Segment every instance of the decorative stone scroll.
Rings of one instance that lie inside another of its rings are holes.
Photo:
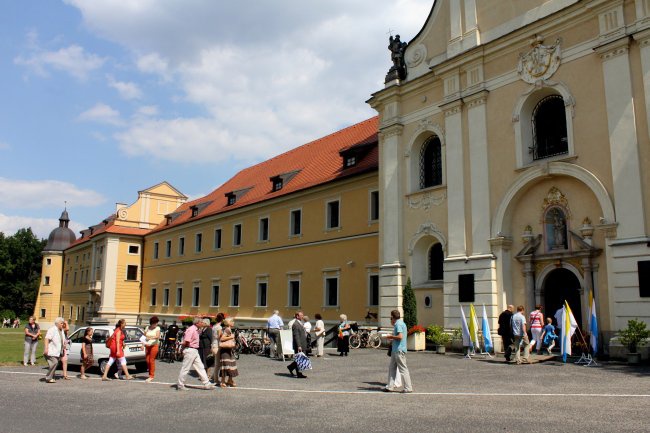
[[[435,195],[431,192],[423,193],[418,199],[408,198],[408,204],[411,209],[421,209],[427,210],[433,206],[438,206],[443,203],[446,198],[447,198],[446,191],[444,191],[439,195]]]
[[[532,49],[526,54],[520,54],[518,66],[518,73],[522,80],[530,84],[532,84],[549,79],[555,73],[559,67],[561,62],[561,48],[560,50],[561,39],[557,38],[555,45],[549,46],[542,45],[543,37],[536,35],[531,41],[531,45]]]

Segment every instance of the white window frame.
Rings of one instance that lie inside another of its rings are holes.
[[[232,240],[232,244],[234,247],[238,247],[242,245],[243,243],[243,225],[240,221],[240,223],[234,223],[233,225]],[[239,227],[239,243],[234,242],[236,241],[237,227]]]
[[[134,282],[140,281],[139,274],[140,268],[139,270],[139,265],[129,264],[127,264],[126,268],[125,277],[125,281],[129,281]],[[129,274],[129,269],[130,267],[134,267],[136,268],[135,275],[136,278],[134,279],[130,279],[128,278]]]
[[[173,244],[171,239],[167,239],[165,242],[165,258],[171,258],[171,252]]]
[[[195,235],[194,244],[195,242],[195,253],[200,254],[203,250],[203,245],[204,241],[203,236],[203,232],[196,232]]]
[[[219,307],[219,301],[221,293],[220,287],[221,285],[219,280],[213,280],[211,286],[211,302],[210,306],[213,307]],[[216,303],[215,301],[215,287],[217,290]]]
[[[159,258],[159,242],[157,241],[155,241],[153,246],[152,257],[153,260],[158,260]]]
[[[139,256],[140,254],[140,245],[138,244],[128,244],[127,247],[127,253],[130,255],[135,255]],[[137,248],[137,252],[133,253],[131,252],[131,248],[133,247]],[[83,259],[85,262],[85,255],[84,253],[84,259]]]
[[[239,307],[241,303],[241,287],[240,280],[232,280],[230,286],[230,304],[229,306],[233,308],[239,308]],[[235,286],[237,287],[237,303],[236,305],[233,303]]]
[[[184,286],[180,285],[176,287],[176,302],[175,306],[178,307],[182,307],[183,303],[183,287]]]
[[[216,251],[221,250],[223,243],[223,230],[221,226],[217,227],[215,227],[213,233],[213,250]],[[219,244],[217,247],[216,242],[216,233],[219,232]]]
[[[151,287],[150,292],[150,306],[156,306],[157,304],[157,287]]]
[[[289,210],[289,237],[301,237],[303,233],[303,208],[294,208]],[[296,234],[295,229],[293,216],[295,212],[299,212],[299,219],[300,229]]]
[[[323,308],[338,308],[340,305],[340,291],[341,293],[340,284],[340,275],[338,274],[332,275],[323,275]],[[336,292],[337,297],[336,304],[328,304],[329,295],[328,290],[328,280],[336,280],[337,290],[337,294]]]
[[[342,227],[341,214],[342,216],[341,208],[342,206],[340,197],[336,198],[328,199],[325,203],[325,231],[331,231],[340,230]],[[338,226],[330,226],[330,215],[331,217],[330,208],[331,203],[338,203]]]
[[[165,307],[169,307],[169,303],[170,289],[169,287],[164,287],[163,289],[163,293],[162,306]]]
[[[269,304],[269,288],[268,279],[263,279],[261,280],[257,280],[256,285],[256,307],[265,308],[267,308]],[[261,304],[260,302],[261,294],[261,285],[265,285],[265,291],[266,289],[265,298],[265,304]]]
[[[261,243],[266,243],[270,241],[270,217],[267,215],[263,216],[258,217],[258,242]],[[263,220],[266,220],[266,236],[265,240],[262,236],[263,234],[263,230],[262,224]]]
[[[200,306],[200,283],[195,282],[192,287],[192,300],[191,307],[195,308]]]
[[[179,257],[181,257],[185,255],[185,250],[186,246],[185,237],[184,235],[178,237],[178,250],[177,252]]]
[[[301,304],[301,291],[302,287],[301,280],[300,276],[289,276],[287,283],[287,308],[300,308]],[[298,282],[298,301],[297,305],[292,305],[291,300],[292,302],[292,282]]]

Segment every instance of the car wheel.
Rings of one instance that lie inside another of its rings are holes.
[[[101,359],[99,362],[99,368],[102,374],[104,373],[104,372],[107,367],[108,361],[107,359]]]

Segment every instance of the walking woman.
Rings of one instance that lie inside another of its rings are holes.
[[[155,362],[159,348],[159,343],[161,332],[159,325],[158,327],[159,319],[156,315],[150,318],[150,325],[145,330],[145,339],[146,337],[145,347],[146,359],[149,375],[145,382],[151,382],[154,380],[155,372]]]
[[[27,367],[28,363],[33,366],[35,365],[36,353],[36,349],[38,344],[38,340],[40,335],[40,327],[35,321],[35,317],[30,315],[29,319],[28,324],[26,324],[24,331],[25,335],[24,342],[24,352],[23,365]]]
[[[220,358],[219,351],[219,344],[222,332],[222,324],[225,317],[223,313],[219,312],[216,317],[216,322],[212,329],[212,342],[211,349],[214,359],[214,364],[212,372],[208,373],[208,377],[211,377],[214,384],[218,383]]]
[[[120,319],[117,323],[113,334],[110,338],[110,356],[102,377],[102,381],[109,381],[108,375],[109,371],[114,362],[117,360],[124,374],[126,380],[130,380],[134,378],[129,373],[127,367],[127,362],[124,353],[125,338],[124,329],[126,326],[126,322],[124,319]]]
[[[347,321],[347,316],[344,314],[340,314],[340,322],[338,326],[337,352],[339,352],[339,356],[348,356],[349,349],[350,327],[349,323]]]
[[[238,371],[234,354],[235,338],[234,334],[232,330],[233,322],[232,318],[225,318],[222,323],[222,333],[220,339],[219,350],[220,360],[221,382],[220,387],[225,388],[226,386],[237,387],[233,379],[238,376]]]
[[[66,380],[70,380],[70,378],[67,374],[68,360],[68,347],[69,341],[68,337],[69,333],[69,325],[67,321],[63,321],[63,330],[64,340],[62,348],[61,356],[60,360],[62,365],[63,378]]]
[[[530,348],[531,352],[535,347],[539,356],[542,351],[542,341],[541,336],[543,331],[544,323],[544,317],[542,313],[542,305],[536,305],[536,309],[530,313],[529,320],[530,318],[530,329],[532,336],[532,340],[530,343]]]
[[[82,342],[81,351],[80,379],[85,379],[89,378],[85,375],[86,370],[92,367],[94,362],[92,339],[93,332],[94,332],[93,328],[90,327],[86,328]]]

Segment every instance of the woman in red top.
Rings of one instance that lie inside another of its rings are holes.
[[[125,379],[130,381],[134,377],[130,375],[127,368],[127,362],[124,353],[125,338],[124,329],[126,327],[126,323],[124,319],[120,319],[117,323],[113,334],[110,338],[110,356],[103,374],[102,380],[105,381],[111,380],[108,377],[108,373],[113,363],[117,360],[121,366]]]

